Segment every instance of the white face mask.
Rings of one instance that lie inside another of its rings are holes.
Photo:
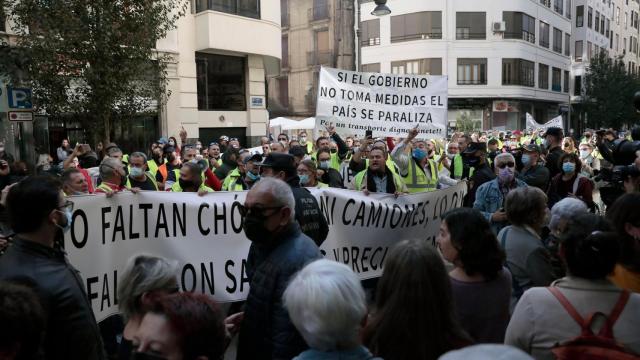
[[[582,158],[586,158],[592,153],[588,150],[580,150],[580,157]]]

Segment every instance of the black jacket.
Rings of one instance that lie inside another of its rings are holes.
[[[565,153],[559,146],[549,149],[549,153],[546,157],[546,161],[545,165],[549,170],[549,178],[551,179],[561,172],[561,166],[559,162],[560,157]]]
[[[291,322],[287,311],[283,306],[282,297],[291,277],[309,262],[321,258],[321,254],[318,248],[309,237],[302,233],[298,225],[294,223],[279,236],[276,244],[266,244],[252,243],[249,252],[246,269],[248,278],[250,282],[250,290],[245,304],[244,315],[240,331],[237,355],[237,360],[284,359],[290,359],[304,351],[307,347],[303,339]]]
[[[91,306],[84,289],[84,283],[78,272],[68,261],[63,251],[25,240],[17,238],[12,243],[7,251],[0,259],[0,280],[11,281],[27,285],[33,288],[41,301],[47,320],[46,333],[43,346],[44,354],[46,359],[88,360],[101,360],[106,358],[101,337]]]
[[[338,188],[344,188],[343,178],[339,172],[332,168],[325,170],[324,169],[324,173],[321,178],[320,181],[329,185],[329,187]]]
[[[308,236],[319,246],[323,243],[327,236],[329,231],[328,225],[325,218],[315,197],[305,188],[300,186],[299,181],[299,177],[296,175],[286,181],[291,187],[295,200],[295,218],[304,234]]]

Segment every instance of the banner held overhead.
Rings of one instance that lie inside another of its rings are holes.
[[[442,138],[446,137],[447,121],[448,85],[447,76],[413,75],[403,75],[372,73],[362,73],[323,67],[320,72],[319,88],[317,93],[316,126],[320,128],[330,125],[336,126],[336,131],[363,136],[368,129],[376,136],[404,137],[413,128],[418,126],[420,138]]]

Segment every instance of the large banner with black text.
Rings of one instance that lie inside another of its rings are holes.
[[[142,192],[138,194],[122,193],[106,199],[102,194],[70,197],[74,204],[72,229],[65,235],[65,247],[71,263],[81,272],[89,299],[99,321],[117,312],[117,284],[128,259],[136,254],[150,254],[177,260],[180,266],[178,277],[181,290],[203,292],[222,302],[244,300],[248,292],[249,283],[246,273],[246,259],[251,243],[244,235],[239,207],[243,203],[247,192],[215,192],[201,197],[194,193]],[[464,183],[441,191],[398,196],[379,194],[364,195],[360,192],[332,188],[311,189],[329,225],[328,237],[321,246],[321,251],[327,258],[347,264],[363,279],[380,276],[389,248],[399,241],[406,239],[421,239],[433,244],[439,228],[441,214],[453,208],[460,207],[466,191]]]
[[[418,138],[445,138],[447,129],[448,89],[448,76],[363,73],[323,67],[320,72],[317,92],[316,127],[321,129],[327,126],[334,126],[338,132],[363,137],[369,129],[375,137],[381,136],[404,137],[413,128],[417,127],[419,131]]]

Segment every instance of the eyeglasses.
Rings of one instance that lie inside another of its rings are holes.
[[[230,139],[229,141],[239,141],[238,138],[233,137],[231,138]]]
[[[505,162],[507,163],[502,163],[496,166],[499,167],[497,168],[503,169],[508,166],[508,167],[512,168],[515,167],[515,163],[513,162]]]
[[[63,205],[56,208],[56,209],[61,210],[67,210],[71,212],[73,211],[74,207],[74,203],[71,201],[67,200]]]
[[[244,205],[240,205],[239,208],[240,213],[242,217],[245,217],[249,214],[255,214],[257,217],[262,218],[266,218],[276,213],[277,212],[273,212],[273,213],[269,215],[265,215],[265,211],[267,210],[274,209],[280,209],[284,207],[282,206],[260,207],[245,207]]]

